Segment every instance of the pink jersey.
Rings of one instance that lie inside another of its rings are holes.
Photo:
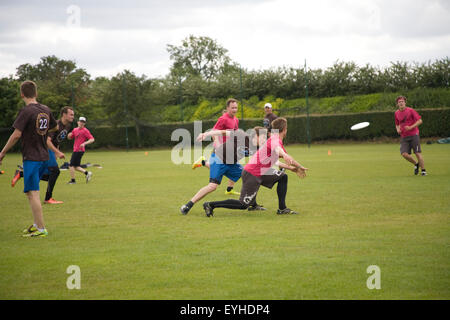
[[[239,119],[236,117],[231,117],[227,112],[220,117],[216,123],[213,128],[215,130],[237,130],[239,127]],[[223,144],[227,139],[227,137],[225,136],[219,136],[218,139],[219,144]]]
[[[277,134],[272,134],[270,138],[266,142],[252,157],[248,163],[244,168],[245,170],[253,175],[258,177],[262,175],[269,169],[278,161],[279,157],[275,151],[275,150],[279,145],[285,153],[286,152],[281,139]]]
[[[94,138],[88,129],[84,127],[85,128],[77,128],[73,129],[72,134],[72,139],[74,139],[74,143],[73,152],[85,152],[85,148],[84,147],[80,147],[80,145],[86,141]]]
[[[419,130],[417,126],[411,130],[407,131],[403,128],[406,126],[410,126],[417,122],[421,117],[415,110],[409,107],[406,107],[403,111],[397,110],[395,113],[395,124],[400,126],[401,130],[401,137],[413,136],[419,134]]]

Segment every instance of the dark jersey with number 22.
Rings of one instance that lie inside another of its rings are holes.
[[[14,128],[19,130],[22,132],[21,141],[23,160],[36,161],[47,161],[49,157],[47,144],[48,130],[54,130],[57,125],[57,123],[50,110],[47,106],[38,103],[36,104],[33,103],[28,105],[20,110],[18,115],[13,125]]]

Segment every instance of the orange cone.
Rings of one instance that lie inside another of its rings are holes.
[[[328,150],[328,154],[330,157],[331,154],[331,150]]]

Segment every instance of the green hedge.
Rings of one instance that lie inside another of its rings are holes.
[[[394,112],[371,112],[369,113],[326,115],[315,115],[310,117],[310,132],[312,141],[343,139],[344,140],[368,140],[378,137],[398,137],[394,122]],[[176,145],[180,141],[171,141],[172,132],[177,129],[184,128],[190,132],[192,142],[194,139],[194,123],[178,123],[141,127],[141,147],[170,147]],[[450,108],[445,109],[427,109],[417,110],[422,117],[423,123],[420,127],[420,137],[450,137]],[[89,129],[97,141],[88,148],[126,148],[126,127],[98,127]],[[307,143],[306,127],[307,119],[304,115],[296,117],[288,117],[288,130],[287,143]],[[138,148],[138,144],[135,127],[128,127],[128,144],[130,148]],[[240,127],[245,130],[253,127],[262,125],[262,119],[248,119],[240,121]],[[351,131],[350,127],[354,124],[366,121],[372,123],[369,127],[356,131]],[[0,134],[0,141],[2,146],[5,144],[12,130],[2,130]],[[216,121],[211,120],[202,122],[202,131],[213,127]],[[70,150],[72,144],[66,141],[61,148],[65,150]]]

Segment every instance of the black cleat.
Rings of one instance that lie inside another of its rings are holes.
[[[209,217],[213,216],[213,207],[212,209],[209,203],[210,202],[205,202],[203,205],[203,207],[205,211],[207,217]]]
[[[263,211],[267,210],[266,208],[261,205],[260,205],[256,204],[258,205],[248,207],[248,211]]]
[[[187,205],[183,205],[182,207],[181,205],[180,211],[183,215],[187,215],[190,210],[190,209]]]
[[[280,209],[278,209],[277,212],[278,215],[287,214],[298,214],[298,212],[296,212],[288,208],[286,208],[282,210]]]

